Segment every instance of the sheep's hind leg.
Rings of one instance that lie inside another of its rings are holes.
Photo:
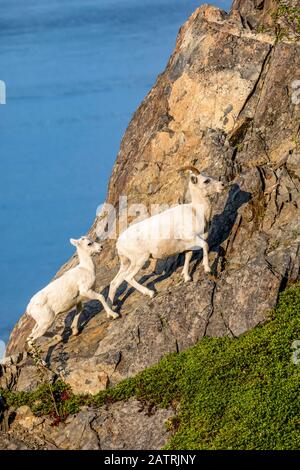
[[[26,342],[28,346],[29,352],[35,356],[45,367],[46,363],[42,359],[38,357],[38,353],[34,343],[39,338],[44,335],[52,324],[54,320],[54,315],[52,310],[48,307],[39,307],[38,305],[36,309],[38,313],[36,318],[40,319],[37,321],[31,333],[27,339]],[[35,319],[35,316],[32,317]]]
[[[36,310],[38,311],[38,315],[34,316],[30,314],[34,319],[36,323],[32,331],[27,340],[27,344],[32,344],[35,340],[44,335],[52,324],[54,320],[54,314],[52,310],[48,307],[42,307],[37,306]],[[38,320],[35,319],[38,318]]]
[[[151,298],[153,298],[155,296],[155,292],[153,290],[146,288],[148,287],[143,286],[137,282],[134,278],[130,277],[132,278],[126,279],[126,280],[130,285],[140,292],[145,295],[147,295]]]
[[[146,295],[150,296],[151,299],[155,296],[155,292],[142,285],[135,280],[134,277],[140,270],[148,259],[150,257],[148,256],[144,258],[142,258],[138,261],[140,262],[136,262],[135,265],[131,266],[129,272],[127,271],[125,275],[125,279],[127,283],[143,294]]]
[[[130,263],[130,259],[122,255],[118,255],[120,256],[120,261],[121,265],[119,270],[117,274],[113,280],[111,281],[109,290],[108,299],[110,300],[111,304],[113,304],[116,292],[119,287],[125,279],[124,276],[125,272],[129,269]]]

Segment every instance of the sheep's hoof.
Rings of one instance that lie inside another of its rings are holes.
[[[53,337],[53,341],[59,343],[57,342],[61,342],[63,339],[61,335],[58,334]]]
[[[186,283],[192,281],[192,277],[190,276],[185,276],[184,279],[185,284]]]
[[[156,294],[155,291],[151,291],[150,290],[149,295],[152,300],[154,298]]]
[[[79,330],[77,329],[72,329],[72,336],[78,336],[79,332]]]
[[[32,352],[33,348],[33,343],[31,342],[26,342],[25,345],[25,352],[30,353]]]
[[[107,316],[108,318],[112,318],[115,319],[119,318],[119,315],[117,313],[113,312],[111,314],[110,312]]]

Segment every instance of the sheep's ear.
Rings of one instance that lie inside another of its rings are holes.
[[[197,176],[196,176],[193,174],[192,174],[190,179],[191,179],[192,184],[197,184],[198,183],[198,179]]]
[[[73,246],[77,247],[78,243],[78,240],[72,239],[71,237],[70,242]]]

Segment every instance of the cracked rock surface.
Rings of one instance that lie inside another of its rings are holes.
[[[8,449],[24,449],[29,448],[41,449],[46,448],[50,450],[60,449],[71,450],[127,450],[131,449],[142,450],[150,450],[159,449],[166,444],[170,434],[166,427],[165,423],[173,414],[172,410],[156,409],[152,407],[150,411],[147,406],[132,398],[124,403],[119,402],[104,406],[98,411],[84,406],[78,414],[69,416],[66,421],[58,426],[54,426],[50,418],[38,418],[33,415],[29,407],[23,406],[16,410],[16,417],[10,429],[9,433],[4,435],[4,440],[0,441],[0,451],[2,446]]]

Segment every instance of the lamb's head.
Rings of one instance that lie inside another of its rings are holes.
[[[185,171],[189,171],[190,175],[189,187],[192,191],[196,191],[200,194],[205,197],[220,193],[225,189],[224,183],[220,181],[210,177],[204,175],[196,168],[192,166],[188,166],[181,169]]]
[[[101,252],[103,248],[102,245],[97,242],[93,240],[89,237],[83,236],[77,240],[75,239],[70,239],[70,243],[77,248],[81,248],[82,249],[91,255]]]

